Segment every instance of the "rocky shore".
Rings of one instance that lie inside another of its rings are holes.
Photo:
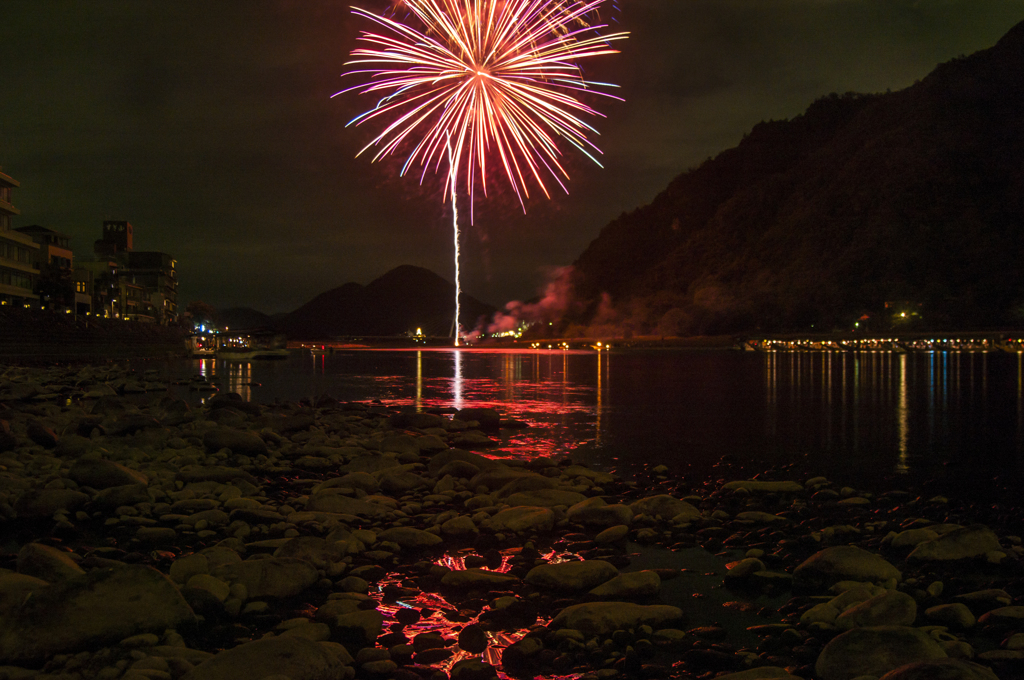
[[[626,480],[567,460],[486,453],[496,431],[523,424],[486,408],[413,414],[378,403],[340,403],[326,396],[315,403],[257,404],[215,390],[200,378],[178,386],[109,366],[0,369],[0,680],[31,678],[155,680],[486,680],[493,677],[674,678],[870,680],[1024,678],[1024,554],[1021,509],[917,495],[911,489],[874,493],[791,469],[750,474],[723,463],[717,480],[681,480],[655,465],[640,479]],[[700,621],[694,607],[712,591],[723,601],[721,623]],[[685,563],[693,553],[717,558],[722,570],[698,574]],[[637,568],[654,553],[672,566]],[[755,622],[738,628],[736,612]]]

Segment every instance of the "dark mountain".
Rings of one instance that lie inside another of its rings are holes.
[[[739,144],[676,178],[651,204],[624,215],[607,225],[575,263],[574,290],[579,303],[567,322],[637,333],[687,334],[763,330],[847,329],[866,312],[880,327],[889,324],[894,309],[914,309],[925,326],[962,328],[1020,325],[1024,318],[1024,22],[1011,30],[995,47],[941,65],[925,79],[902,91],[873,95],[830,95],[817,101],[795,120],[760,123]]]
[[[324,339],[335,336],[388,336],[414,332],[419,327],[427,336],[445,336],[450,334],[454,309],[455,286],[430,270],[403,264],[364,286],[352,282],[321,294],[295,311],[275,321],[274,327],[287,334],[290,339],[303,340]],[[496,309],[463,293],[460,298],[462,326],[467,330],[473,328],[481,317],[490,317]]]
[[[220,310],[217,313],[217,321],[221,327],[226,327],[230,329],[241,330],[263,328],[269,328],[272,324],[272,318],[265,314],[254,309],[245,307]]]

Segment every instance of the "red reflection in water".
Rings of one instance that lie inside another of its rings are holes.
[[[498,677],[502,680],[511,680],[508,676],[500,670],[502,654],[505,648],[523,638],[527,631],[485,631],[489,641],[488,647],[480,655],[461,650],[456,643],[459,634],[466,626],[477,624],[481,615],[491,609],[487,604],[480,611],[472,612],[448,601],[442,594],[419,591],[399,598],[393,603],[383,603],[383,592],[390,587],[402,587],[403,574],[392,572],[378,582],[378,589],[370,594],[378,603],[378,609],[385,617],[385,628],[397,622],[396,613],[403,608],[413,609],[421,613],[421,618],[415,623],[406,625],[402,631],[410,641],[417,635],[424,633],[438,633],[449,642],[453,655],[445,660],[430,665],[449,672],[456,663],[465,659],[478,658],[498,669]],[[466,569],[465,558],[477,553],[471,549],[465,549],[455,553],[448,553],[436,560],[435,564],[457,571]],[[519,547],[503,550],[501,566],[483,570],[495,573],[506,573],[512,568],[511,559],[520,551]],[[548,564],[581,559],[578,555],[555,551],[540,555]],[[576,678],[577,674],[566,675],[536,676],[551,680]],[[540,615],[536,623],[547,625],[551,620]],[[430,614],[423,616],[425,609]]]

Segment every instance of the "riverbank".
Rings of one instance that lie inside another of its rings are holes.
[[[22,363],[41,365],[57,361],[81,361],[112,360],[141,357],[185,356],[185,330],[178,327],[48,312],[4,306],[0,308],[0,360],[7,364]]]
[[[141,678],[379,678],[475,680],[493,675],[682,678],[746,671],[744,678],[790,677],[836,680],[882,676],[899,662],[955,665],[960,678],[1018,677],[1024,657],[1024,584],[1021,509],[920,495],[913,488],[876,494],[795,469],[746,471],[723,459],[713,479],[680,479],[656,464],[631,482],[562,458],[487,457],[493,435],[516,421],[489,410],[415,414],[376,403],[256,404],[213,392],[201,377],[176,386],[109,366],[0,369],[0,568],[0,677]]]

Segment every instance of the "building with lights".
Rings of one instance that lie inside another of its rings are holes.
[[[70,236],[38,225],[32,225],[14,230],[29,237],[39,246],[34,264],[38,276],[36,290],[42,307],[62,311],[89,311],[89,297],[77,291],[73,280],[74,256],[70,246]]]
[[[177,291],[176,260],[168,254],[154,251],[135,251],[133,240],[133,225],[126,221],[107,220],[103,224],[103,236],[94,243],[95,260],[79,263],[75,273],[75,284],[90,293],[94,312],[106,317],[165,324],[174,323],[177,319]]]
[[[30,237],[17,231],[12,228],[12,217],[21,213],[12,203],[12,195],[13,189],[20,187],[20,183],[4,173],[0,167],[0,305],[12,305],[28,307],[38,307],[38,296],[35,291],[39,273],[36,267],[40,246]]]

